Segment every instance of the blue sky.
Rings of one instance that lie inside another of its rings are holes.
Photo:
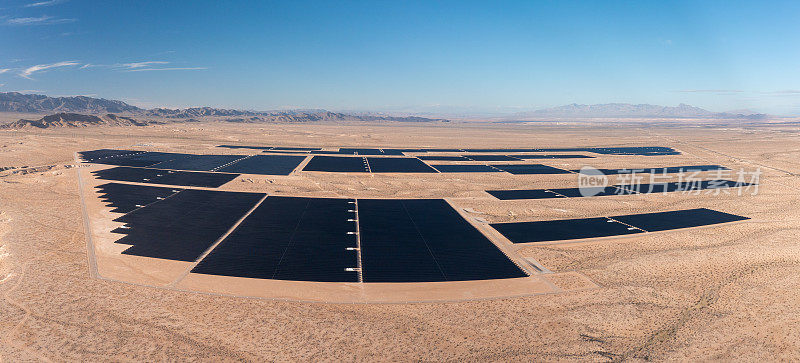
[[[572,103],[601,103],[618,102],[672,105],[686,103],[717,111],[747,109],[780,114],[800,114],[800,1],[687,1],[299,1],[142,1],[10,0],[0,2],[0,91],[24,91],[57,95],[89,95],[124,100],[138,105],[180,107],[202,105],[263,110],[282,108],[325,108],[334,110],[511,112]]]

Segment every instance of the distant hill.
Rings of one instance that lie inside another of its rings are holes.
[[[106,115],[112,113],[124,113],[128,115],[142,117],[155,117],[180,121],[197,121],[204,118],[215,121],[244,122],[250,123],[267,122],[302,122],[325,121],[385,121],[408,122],[448,122],[445,119],[403,116],[336,113],[324,110],[264,111],[254,111],[200,107],[181,109],[171,109],[165,108],[143,109],[120,101],[95,98],[83,96],[69,97],[50,97],[43,95],[20,94],[16,92],[0,93],[0,112],[31,113],[45,113],[99,115]],[[37,121],[27,120],[21,120],[13,124],[18,126],[25,125],[39,127],[35,125]],[[67,126],[71,121],[45,123],[51,127],[62,125]],[[88,125],[93,123],[87,119],[81,122]],[[69,116],[75,120],[77,116]]]
[[[140,112],[142,109],[120,101],[95,98],[83,96],[65,97],[49,97],[44,95],[24,94],[16,92],[8,92],[6,93],[0,93],[0,112],[38,113],[68,112],[97,114],[131,112]]]
[[[610,103],[606,104],[585,105],[581,104],[573,104],[513,114],[509,118],[537,118],[541,117],[564,118],[729,118],[760,119],[768,116],[764,114],[717,113],[682,103],[675,107],[643,104]]]
[[[113,114],[107,114],[102,116],[88,115],[73,113],[59,113],[57,114],[49,115],[37,120],[30,120],[22,119],[8,124],[0,125],[0,129],[16,129],[39,128],[43,129],[53,127],[81,127],[105,125],[108,126],[143,126],[153,123],[138,121],[129,117],[118,116]]]

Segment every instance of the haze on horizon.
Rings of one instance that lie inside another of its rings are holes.
[[[207,106],[244,109],[319,108],[339,110],[423,112],[508,113],[573,103],[646,103],[672,106],[685,103],[715,111],[748,109],[771,114],[800,115],[800,33],[796,24],[800,14],[800,3],[791,1],[621,2],[545,2],[507,1],[500,4],[468,1],[350,2],[305,1],[252,3],[238,6],[211,1],[177,2],[96,2],[77,0],[16,0],[4,2],[0,14],[0,92],[15,91],[53,95],[88,95],[121,100],[144,107]]]

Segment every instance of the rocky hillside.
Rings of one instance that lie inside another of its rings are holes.
[[[1,129],[18,129],[39,128],[43,129],[53,127],[77,127],[98,126],[102,125],[109,126],[143,126],[153,123],[145,121],[138,121],[132,118],[109,114],[101,116],[89,115],[73,113],[59,113],[57,114],[49,115],[37,120],[28,120],[24,119],[8,124],[0,125]]]
[[[254,111],[200,107],[180,109],[157,108],[147,110],[118,101],[79,96],[75,97],[50,97],[43,95],[31,95],[14,92],[0,93],[0,112],[37,113],[66,113],[92,115],[106,115],[110,113],[122,113],[136,117],[150,117],[180,121],[196,121],[201,120],[257,123],[262,122],[302,122],[325,121],[387,121],[410,122],[444,122],[448,120],[417,117],[353,114],[337,113],[324,110],[276,111]],[[46,124],[37,124],[38,121],[21,120],[14,123],[17,127],[25,125],[41,127]],[[94,116],[103,120],[100,124],[117,124],[131,121],[117,121],[103,118],[106,116]],[[68,127],[71,121],[62,121],[45,125],[46,128],[63,124]],[[91,121],[86,119],[78,122],[85,125],[95,124],[98,120]]]
[[[8,92],[6,93],[0,93],[0,112],[37,113],[49,113],[58,112],[98,114],[132,112],[140,112],[144,110],[121,101],[94,98],[84,96],[66,97],[49,97],[44,95],[24,94],[16,92]]]

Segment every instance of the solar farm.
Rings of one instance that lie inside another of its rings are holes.
[[[781,127],[735,128],[610,127],[590,124],[474,125],[354,124],[255,124],[191,123],[135,128],[93,128],[0,133],[5,165],[17,167],[0,172],[0,261],[14,261],[9,277],[0,284],[0,326],[13,332],[19,344],[6,348],[48,352],[52,356],[136,358],[148,346],[155,361],[179,356],[207,360],[380,360],[383,355],[418,360],[507,360],[522,356],[553,360],[653,359],[700,360],[734,345],[768,361],[778,352],[795,352],[791,331],[773,322],[791,317],[797,303],[797,179],[796,137]],[[582,184],[602,174],[603,184]]]
[[[544,199],[598,201],[605,199],[624,201],[637,195],[682,195],[724,191],[728,194],[754,187],[754,183],[712,177],[730,174],[730,168],[717,164],[682,165],[687,161],[680,150],[664,145],[542,148],[328,147],[219,144],[211,148],[212,154],[140,149],[97,149],[76,152],[88,224],[93,229],[89,244],[94,275],[107,279],[192,291],[272,299],[340,303],[402,303],[486,299],[554,293],[561,289],[548,280],[553,273],[547,266],[518,252],[521,246],[571,243],[725,225],[745,221],[751,217],[709,207],[655,209],[639,213],[605,213],[579,218],[545,218],[489,222],[468,205],[479,203],[499,209],[510,203],[535,205]],[[250,190],[241,180],[264,177],[315,182],[327,178],[350,179],[384,177],[431,183],[469,175],[472,179],[489,176],[536,186],[542,178],[576,183],[581,175],[580,166],[599,161],[615,167],[598,169],[604,175],[648,176],[669,180],[692,175],[694,182],[669,181],[605,186],[590,195],[579,187],[526,189],[486,187],[465,198],[444,191],[419,197],[411,189],[389,197],[376,197],[362,191],[331,193]],[[587,278],[578,290],[597,287]]]

